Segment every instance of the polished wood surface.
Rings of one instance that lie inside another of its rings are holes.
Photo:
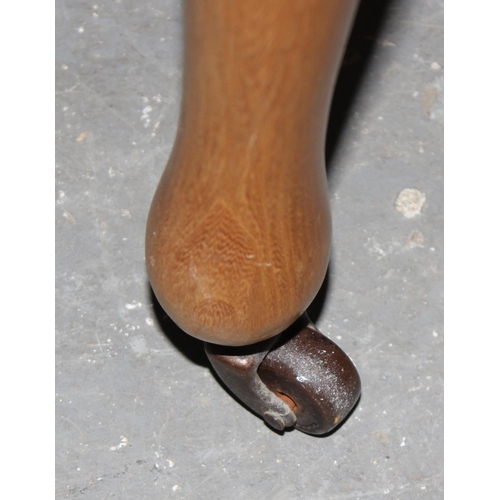
[[[182,110],[174,148],[153,200],[148,220],[146,242],[146,261],[152,287],[161,305],[175,322],[188,333],[203,340],[224,345],[247,345],[280,333],[302,314],[318,291],[326,272],[330,252],[331,222],[324,156],[324,143],[331,95],[358,0],[192,0],[185,4],[185,63]]]

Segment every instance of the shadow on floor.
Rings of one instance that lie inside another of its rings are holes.
[[[204,342],[191,336],[178,327],[163,309],[156,297],[150,285],[149,290],[150,298],[157,321],[168,340],[173,344],[176,349],[192,362],[200,366],[209,367],[210,364],[204,350]]]
[[[330,177],[335,174],[331,166],[336,147],[340,139],[356,95],[365,75],[378,40],[378,36],[381,31],[389,9],[394,4],[396,0],[361,0],[358,11],[346,49],[342,65],[338,77],[330,109],[325,148],[325,156],[327,168]]]

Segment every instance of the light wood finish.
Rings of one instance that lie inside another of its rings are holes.
[[[246,345],[266,339],[282,331],[301,315],[316,295],[324,278],[330,254],[331,222],[324,156],[324,143],[331,95],[358,0],[192,0],[185,4],[185,60],[183,100],[177,138],[169,161],[153,200],[147,225],[146,260],[151,283],[159,302],[174,321],[189,334],[206,341],[226,345]]]

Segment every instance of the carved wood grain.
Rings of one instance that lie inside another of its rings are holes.
[[[227,345],[246,345],[271,337],[288,327],[308,306],[318,291],[326,272],[330,253],[331,221],[324,156],[324,144],[328,113],[333,87],[357,4],[357,0],[189,0],[185,6],[185,61],[182,109],[174,148],[151,205],[146,234],[146,261],[153,290],[162,306],[175,322],[189,334],[206,341]]]

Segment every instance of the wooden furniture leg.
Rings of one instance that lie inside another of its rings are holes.
[[[175,322],[189,334],[209,343],[206,349],[215,368],[221,373],[222,359],[229,370],[252,370],[254,384],[260,367],[276,350],[278,335],[300,318],[316,295],[325,276],[330,253],[331,221],[324,155],[324,143],[331,96],[358,0],[189,0],[185,2],[185,58],[183,96],[178,132],[172,153],[153,199],[147,224],[146,259],[151,285],[161,305]],[[341,361],[330,361],[335,367],[324,368],[325,385],[340,385],[346,400],[342,410],[330,409],[331,424],[336,425],[354,405],[360,392],[359,378],[353,364],[344,353]],[[302,406],[268,381],[256,397],[259,402],[278,397],[266,420],[277,429],[297,424],[288,411],[298,412]],[[339,348],[324,337],[330,353]],[[250,365],[238,361],[249,355],[254,356]],[[304,324],[300,331],[315,331],[313,326]],[[267,411],[256,404],[261,415]],[[264,364],[259,373],[267,372]],[[295,372],[287,377],[298,378]]]

